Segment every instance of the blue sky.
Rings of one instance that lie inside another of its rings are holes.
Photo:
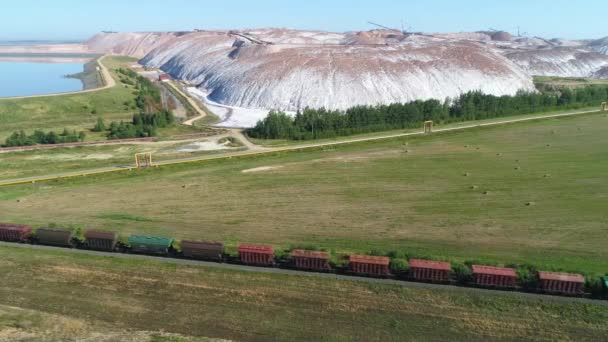
[[[516,32],[519,25],[522,31],[534,36],[574,38],[597,38],[608,36],[608,25],[603,18],[608,12],[608,0],[386,0],[162,0],[47,0],[17,0],[1,4],[0,40],[49,39],[84,39],[102,30],[129,31],[163,31],[190,30],[194,28],[218,29],[262,27],[283,27],[340,31],[372,29],[367,20],[398,28],[403,21],[414,30],[427,32],[472,31],[492,28]]]

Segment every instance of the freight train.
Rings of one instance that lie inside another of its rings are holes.
[[[178,242],[170,238],[141,235],[130,235],[126,242],[121,242],[117,233],[108,231],[86,230],[80,240],[71,230],[42,228],[35,231],[30,227],[25,225],[0,223],[0,241],[35,244],[119,253],[133,253],[166,257],[230,263],[262,267],[278,267],[305,271],[346,274],[356,276],[384,278],[395,278],[401,280],[445,284],[454,284],[505,290],[524,290],[519,280],[517,271],[512,268],[481,265],[471,265],[471,279],[464,282],[456,280],[456,275],[450,263],[430,260],[412,259],[408,261],[409,267],[408,271],[396,271],[391,269],[391,258],[383,256],[359,255],[349,255],[347,263],[343,266],[333,265],[328,252],[297,249],[290,251],[286,257],[279,257],[272,246],[252,244],[239,244],[237,256],[227,254],[223,244],[218,242],[186,241]],[[548,272],[541,271],[536,274],[538,285],[531,288],[527,286],[525,290],[554,295],[573,296],[585,296],[585,278],[579,274]],[[602,296],[608,297],[608,276],[602,279],[604,288]]]

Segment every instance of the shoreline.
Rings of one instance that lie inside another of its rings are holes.
[[[79,94],[103,90],[114,87],[117,84],[107,68],[103,63],[103,59],[106,57],[105,55],[100,57],[89,62],[90,65],[99,66],[100,70],[97,72],[95,72],[99,79],[98,87],[89,89],[84,89],[76,91],[35,95],[18,96],[8,97],[0,97],[0,101],[14,100],[34,98],[38,98],[51,97],[75,94]],[[71,77],[80,79],[83,84],[83,88],[85,87],[84,82],[80,77]],[[67,77],[75,75],[64,75]]]

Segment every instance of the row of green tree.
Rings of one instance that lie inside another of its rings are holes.
[[[116,70],[120,75],[127,76],[125,77],[120,76],[123,83],[132,84],[136,90],[135,104],[140,110],[140,112],[153,112],[162,110],[161,96],[160,89],[154,85],[154,83],[148,79],[138,74],[132,70],[120,68]]]
[[[131,122],[111,122],[109,126],[106,125],[102,118],[99,118],[93,130],[95,132],[107,132],[107,138],[111,140],[120,139],[140,138],[145,137],[153,137],[157,135],[157,129],[167,127],[175,123],[175,115],[170,111],[166,110],[162,110],[155,113],[150,113],[134,114]]]
[[[84,132],[77,132],[74,130],[63,129],[65,130],[59,134],[53,131],[45,132],[37,130],[32,134],[28,135],[23,131],[15,132],[7,138],[3,146],[6,147],[31,146],[39,144],[57,144],[79,142],[85,141],[86,133]]]
[[[519,92],[513,96],[500,96],[488,95],[478,91],[468,92],[454,99],[447,99],[443,102],[436,100],[417,101],[374,106],[357,106],[343,111],[320,109],[304,109],[292,117],[282,112],[271,111],[266,118],[258,122],[255,127],[247,130],[247,134],[253,138],[305,140],[349,135],[387,130],[421,127],[424,121],[431,120],[439,124],[504,117],[515,115],[536,113],[595,106],[608,98],[608,86],[589,86],[575,89],[564,88],[545,92]]]

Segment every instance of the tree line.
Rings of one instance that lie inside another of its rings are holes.
[[[135,105],[139,109],[139,113],[133,115],[131,122],[111,122],[108,127],[100,117],[92,131],[98,132],[107,132],[107,138],[111,140],[118,139],[125,139],[147,137],[152,137],[157,135],[157,129],[167,127],[175,123],[175,115],[169,110],[163,109],[160,90],[153,83],[153,82],[131,70],[120,68],[117,71],[122,82],[126,84],[133,84],[136,90],[135,95]]]
[[[66,143],[81,142],[85,140],[86,134],[84,131],[78,132],[74,130],[68,130],[67,128],[61,133],[57,133],[53,131],[45,132],[36,129],[32,135],[28,135],[23,131],[15,132],[7,138],[3,147],[33,146],[39,144],[59,144]]]
[[[134,114],[132,118],[131,122],[112,122],[107,127],[103,119],[99,118],[93,130],[95,132],[107,132],[107,138],[110,140],[149,137],[153,137],[157,135],[157,129],[167,127],[171,125],[175,122],[175,116],[170,110],[162,110],[155,113],[148,113]]]
[[[547,90],[540,92],[519,91],[515,96],[497,96],[485,94],[480,91],[467,92],[454,99],[447,99],[443,102],[436,100],[416,101],[373,106],[356,106],[343,111],[339,110],[313,109],[307,108],[302,111],[298,111],[294,117],[278,111],[272,111],[252,128],[247,130],[247,134],[252,138],[304,140],[334,137],[396,129],[416,128],[421,126],[424,121],[430,120],[439,124],[496,118],[524,114],[528,114],[595,106],[608,98],[608,86],[595,85],[575,89],[565,88]]]

